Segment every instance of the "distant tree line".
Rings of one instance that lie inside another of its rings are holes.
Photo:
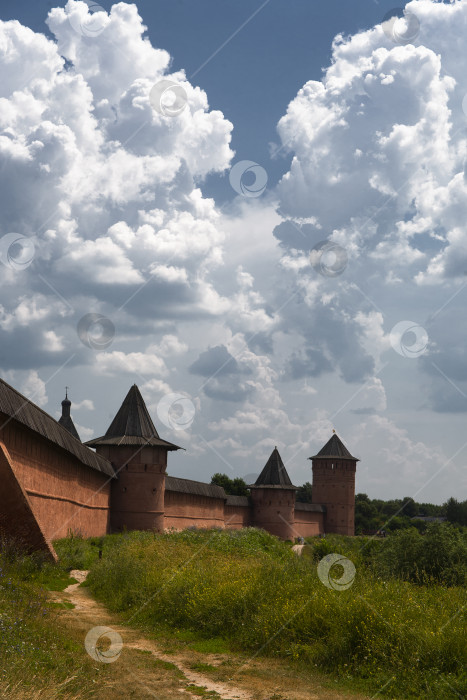
[[[412,518],[443,517],[443,506],[426,503],[418,503],[411,497],[406,497],[402,499],[392,499],[387,501],[380,499],[370,499],[366,493],[358,493],[355,498],[355,530],[357,535],[364,532],[373,531],[383,528],[389,531],[415,526],[422,530],[426,529],[426,524],[423,520],[415,521]]]
[[[467,526],[467,500],[460,502],[454,498],[450,498],[443,506],[445,516],[449,522],[456,524],[461,525]]]
[[[442,505],[437,505],[429,503],[418,503],[411,497],[390,500],[372,499],[365,493],[358,493],[355,498],[355,528],[356,534],[378,530],[382,528],[388,531],[402,529],[415,526],[421,531],[425,531],[427,524],[422,518],[444,518],[451,523],[457,525],[467,525],[467,501],[460,502],[452,498]],[[211,483],[222,486],[227,494],[234,495],[249,496],[249,490],[245,480],[239,477],[232,479],[225,474],[217,473],[212,476]],[[298,488],[296,496],[298,502],[312,503],[312,485],[309,481]],[[412,518],[421,518],[416,521]]]

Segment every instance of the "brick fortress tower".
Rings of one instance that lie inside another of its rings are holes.
[[[250,486],[253,505],[253,525],[266,530],[272,534],[284,539],[293,540],[294,534],[294,518],[295,494],[297,487],[292,484],[276,446],[255,483]]]
[[[129,530],[154,530],[162,532],[164,528],[164,505],[165,481],[168,451],[180,449],[179,447],[160,438],[137,386],[133,384],[105,435],[87,442],[86,446],[96,448],[97,453],[110,461],[118,478],[112,482],[110,523],[112,531]]]
[[[353,457],[334,431],[330,439],[317,455],[309,458],[312,462],[313,481],[312,494],[312,503],[326,505],[325,532],[347,535],[354,535],[355,497],[355,479],[357,458]]]

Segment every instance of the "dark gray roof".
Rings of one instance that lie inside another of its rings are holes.
[[[95,447],[98,445],[119,445],[142,446],[146,445],[155,446],[160,446],[164,447],[168,450],[172,450],[185,449],[159,438],[149,438],[134,436],[123,436],[118,438],[102,436],[91,440],[85,443],[83,443],[89,447]]]
[[[326,506],[320,504],[316,504],[301,502],[295,502],[295,510],[302,511],[322,512],[326,512]]]
[[[64,427],[72,436],[81,441],[71,416],[63,416],[59,419],[58,423]]]
[[[76,439],[80,440],[80,438],[70,414],[71,402],[66,395],[66,399],[62,401],[62,415],[58,422],[61,425],[71,433]]]
[[[261,487],[267,487],[286,488],[295,489],[290,479],[276,446],[275,447],[262,471],[254,484],[250,488]]]
[[[104,436],[89,441],[85,444],[90,447],[101,445],[142,445],[161,446],[169,450],[176,450],[181,448],[160,438],[148,411],[146,405],[137,385],[133,385],[130,389],[114,419]]]
[[[337,435],[338,434],[334,433],[330,439],[318,453],[308,459],[333,457],[336,458],[343,458],[357,461],[361,461],[357,458],[353,457]]]
[[[165,490],[170,491],[221,499],[226,499],[226,494],[223,488],[214,484],[210,484],[177,477],[166,476],[165,485]]]
[[[227,495],[225,505],[230,506],[244,506],[249,507],[250,503],[248,497],[246,496],[231,495]]]
[[[0,412],[8,416],[10,420],[14,420],[44,437],[74,456],[84,464],[115,479],[115,473],[110,463],[105,459],[86,447],[77,439],[70,434],[66,428],[61,425],[52,417],[0,378]],[[0,433],[5,424],[4,422],[0,427]]]

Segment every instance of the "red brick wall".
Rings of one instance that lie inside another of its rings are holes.
[[[41,551],[49,555],[51,559],[56,560],[56,554],[50,542],[45,537],[33,513],[32,508],[26,493],[17,479],[13,469],[11,458],[5,445],[0,441],[0,478],[2,487],[0,498],[0,534],[15,542],[21,549],[27,552]]]
[[[52,540],[67,536],[70,531],[87,536],[102,536],[108,532],[110,488],[109,477],[81,463],[78,459],[31,430],[0,413],[0,425],[5,425],[0,431],[0,437],[4,442],[11,456],[13,470],[19,482],[26,493],[34,514],[46,539]]]
[[[295,509],[294,532],[297,537],[299,536],[306,537],[325,533],[324,532],[324,513],[304,510],[299,510]]]
[[[240,529],[243,527],[247,527],[251,525],[252,513],[251,507],[247,506],[243,506],[225,505],[224,510],[225,528],[230,529]]]
[[[165,491],[165,530],[171,529],[180,530],[195,526],[199,528],[219,527],[224,528],[224,499],[219,499],[205,496],[189,494],[172,491]]]

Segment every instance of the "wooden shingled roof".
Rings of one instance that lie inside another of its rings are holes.
[[[0,412],[7,416],[7,421],[0,422],[0,433],[9,421],[16,421],[50,441],[74,456],[84,464],[115,479],[115,473],[109,461],[93,452],[84,445],[52,417],[0,378]]]
[[[250,486],[250,488],[270,488],[293,489],[297,488],[292,483],[276,446],[275,447],[262,471],[256,481],[255,484]]]
[[[170,491],[188,494],[197,495],[221,499],[226,499],[227,496],[223,488],[214,484],[209,484],[179,477],[166,476],[165,485],[165,490]]]
[[[250,502],[248,496],[231,495],[229,493],[226,497],[225,506],[235,506],[250,507]]]
[[[301,511],[320,512],[326,512],[326,507],[325,505],[309,503],[296,501],[295,504],[295,510]]]
[[[99,445],[147,445],[164,447],[168,450],[174,450],[183,449],[160,438],[138,387],[134,384],[130,389],[120,408],[104,436],[93,439],[85,443],[88,447],[95,447]]]
[[[347,459],[357,461],[361,461],[357,458],[353,457],[349,451],[345,446],[335,432],[330,439],[318,453],[308,459],[323,458],[336,458]]]

